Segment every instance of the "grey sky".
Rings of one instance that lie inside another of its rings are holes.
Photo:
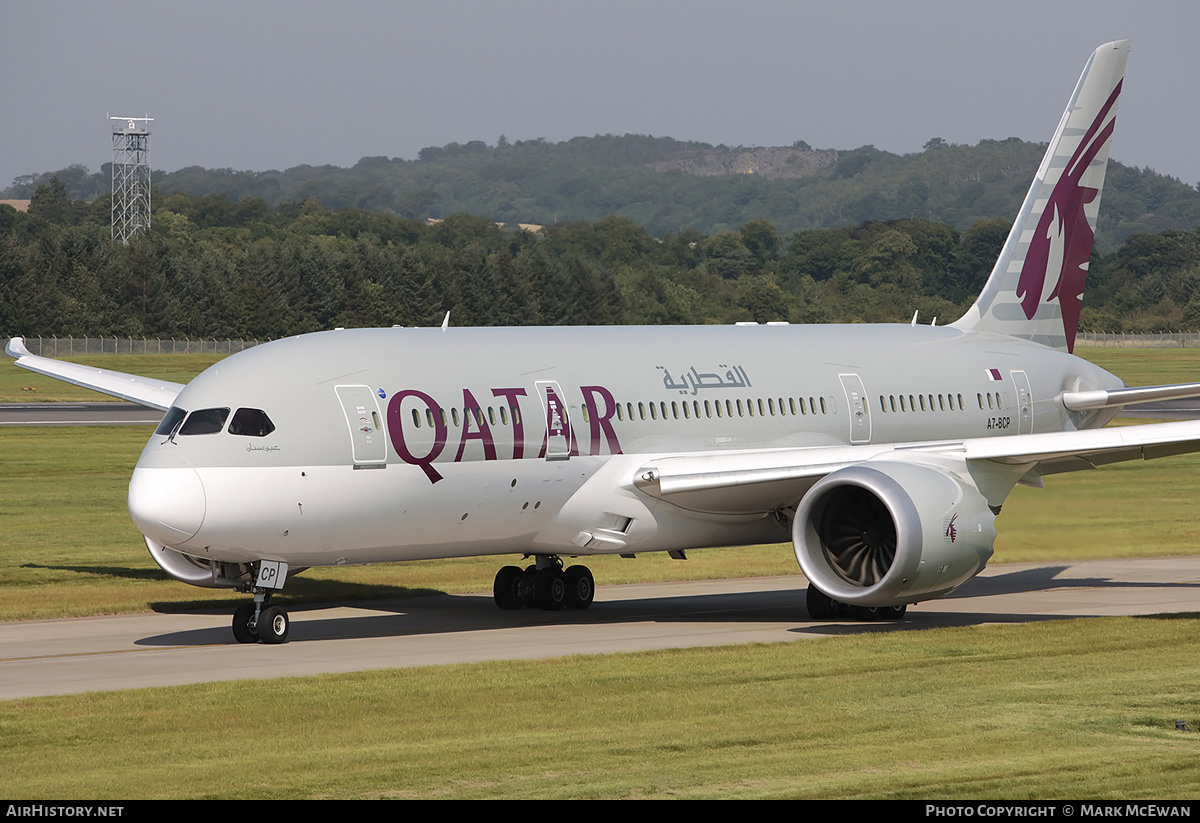
[[[351,166],[363,155],[414,158],[420,148],[454,141],[545,138],[554,141],[599,133],[642,133],[733,145],[788,145],[800,138],[819,148],[850,149],[867,143],[897,153],[916,152],[933,135],[961,144],[1011,136],[1047,141],[1087,56],[1102,41],[1133,39],[1112,157],[1196,184],[1200,179],[1200,47],[1200,4],[1192,0],[1063,0],[844,2],[741,0],[436,2],[206,0],[199,2],[0,0],[0,188],[19,175],[82,162],[94,171],[112,157],[106,114],[152,116],[152,166],[168,172],[186,166],[263,170],[305,164]]]

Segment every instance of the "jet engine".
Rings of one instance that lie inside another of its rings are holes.
[[[792,531],[795,555],[805,575],[816,588],[835,600],[852,605],[871,607],[897,606],[946,595],[981,571],[993,552],[995,533],[993,512],[973,482],[941,466],[887,461],[875,461],[835,471],[816,483],[801,500],[794,518]]]
[[[216,588],[218,583],[214,582],[212,569],[207,561],[197,559],[165,547],[149,538],[145,538],[146,545],[155,563],[174,578],[197,587]]]

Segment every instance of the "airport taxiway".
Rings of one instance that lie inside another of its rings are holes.
[[[132,403],[112,402],[63,402],[59,403],[0,403],[0,426],[74,426],[157,425],[163,417],[163,412]]]
[[[750,579],[599,586],[594,607],[581,612],[500,611],[488,595],[438,595],[310,607],[292,606],[290,642],[280,646],[240,645],[232,639],[229,610],[0,623],[0,699],[256,678],[269,678],[491,660],[532,659],[571,655],[810,639],[865,632],[908,631],[938,627],[1001,624],[1110,615],[1200,612],[1200,556],[1089,561],[1052,564],[1010,564],[991,567],[951,597],[918,605],[900,622],[810,621],[804,608],[804,577],[798,575]]]

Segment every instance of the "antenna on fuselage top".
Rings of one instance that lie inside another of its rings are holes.
[[[441,325],[441,330],[444,332],[448,327],[450,315],[449,309],[446,313]]]
[[[919,313],[919,309],[914,311],[914,314],[910,322],[910,326],[914,326],[917,324],[917,320]]]

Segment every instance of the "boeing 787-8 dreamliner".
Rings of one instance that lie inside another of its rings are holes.
[[[7,347],[17,365],[166,411],[132,473],[128,508],[155,561],[172,576],[196,586],[233,587],[254,595],[234,614],[233,631],[239,642],[284,642],[289,614],[269,599],[291,575],[309,567],[479,555],[534,557],[528,568],[506,564],[495,577],[494,596],[499,607],[584,608],[591,605],[595,581],[585,565],[564,565],[563,557],[661,552],[790,540],[809,584],[807,604],[811,616],[899,617],[909,604],[949,594],[983,569],[993,550],[995,517],[1015,484],[1041,485],[1043,476],[1110,463],[1200,450],[1200,421],[1103,428],[1125,404],[1200,395],[1200,384],[1136,388],[1072,354],[1128,47],[1125,40],[1098,47],[1084,68],[988,282],[967,315],[949,325],[506,328],[405,328],[326,331],[273,342],[230,356],[184,386],[34,357],[17,337]]]

